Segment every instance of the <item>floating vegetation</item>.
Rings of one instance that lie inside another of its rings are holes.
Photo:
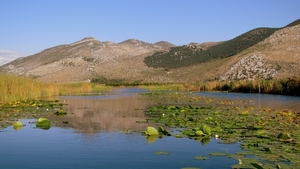
[[[16,121],[21,118],[30,118],[35,119],[39,117],[44,116],[50,115],[53,113],[58,113],[58,115],[63,115],[66,113],[63,109],[63,106],[67,104],[66,103],[62,103],[57,100],[25,100],[21,101],[15,101],[3,103],[0,103],[0,128],[4,128],[8,126],[13,125],[12,121]]]
[[[159,134],[163,134],[164,128],[177,128],[176,134],[167,133],[171,136],[178,138],[191,138],[202,143],[204,145],[209,143],[211,138],[220,139],[219,143],[226,144],[233,144],[240,143],[241,147],[245,152],[240,152],[237,154],[229,154],[221,152],[212,152],[208,155],[215,156],[224,156],[238,160],[238,164],[231,166],[233,168],[284,168],[298,168],[294,166],[300,166],[300,118],[299,114],[288,110],[277,110],[253,108],[245,106],[238,107],[231,103],[214,104],[214,100],[205,98],[197,97],[189,93],[170,92],[168,93],[158,92],[160,93],[149,93],[143,94],[160,103],[155,106],[148,107],[145,111],[147,118],[146,122],[151,123],[156,123],[159,127]]]
[[[21,123],[23,122],[18,121],[13,123],[13,127],[15,130],[19,130],[23,128],[21,127],[25,126]]]
[[[219,152],[213,152],[209,153],[209,155],[214,156],[227,156],[228,154],[227,153]]]
[[[153,153],[156,155],[169,155],[169,152],[162,151],[158,151]]]
[[[55,113],[56,115],[61,116],[68,114],[67,113],[65,110],[61,109],[60,109],[56,112]]]
[[[196,155],[195,160],[208,160],[210,158],[206,156],[197,156]]]
[[[158,131],[153,127],[147,127],[147,130],[145,132],[146,135],[150,136],[154,135],[158,135]]]
[[[44,118],[39,118],[36,124],[37,129],[38,128],[42,128],[40,129],[46,130],[50,129],[50,121],[48,119]]]

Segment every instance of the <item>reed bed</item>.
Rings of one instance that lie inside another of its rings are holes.
[[[75,83],[70,83],[58,84],[59,91],[59,95],[78,95],[96,93],[100,93],[109,91],[113,88],[112,87],[103,85],[102,84],[98,84],[83,82],[77,82]]]
[[[23,100],[36,99],[40,97],[45,97],[58,95],[58,87],[54,84],[46,84],[42,83],[30,78],[23,77],[12,75],[4,74],[0,74],[0,102],[7,102]]]
[[[31,78],[25,77],[6,74],[0,74],[0,103],[4,103],[9,102],[27,100],[31,100],[35,99],[61,95],[75,95],[89,93],[100,93],[108,91],[112,89],[112,87],[99,84],[88,83],[84,82],[72,83],[59,84],[55,83],[43,83]]]

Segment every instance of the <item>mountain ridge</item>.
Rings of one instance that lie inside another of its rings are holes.
[[[274,78],[287,78],[295,76],[299,77],[300,67],[300,20],[297,20],[288,25],[280,29],[274,27],[274,32],[266,37],[261,39],[254,44],[227,57],[217,57],[202,63],[197,63],[192,61],[190,65],[182,67],[151,67],[145,63],[145,59],[153,54],[162,53],[166,53],[172,51],[180,54],[185,52],[186,57],[190,57],[193,53],[205,51],[209,53],[213,49],[227,42],[207,42],[200,44],[193,42],[183,46],[178,47],[166,41],[161,41],[154,43],[149,43],[135,39],[130,39],[117,43],[106,41],[102,42],[92,37],[87,37],[73,43],[60,45],[48,48],[36,54],[26,57],[17,59],[0,67],[0,71],[4,72],[33,77],[45,82],[67,82],[88,81],[91,79],[103,78],[108,79],[116,79],[128,82],[138,81],[146,83],[196,83],[211,80],[223,80],[227,81],[236,80],[253,80],[259,78],[271,79]],[[261,29],[251,29],[244,34],[250,33],[246,36],[240,35],[239,38],[247,37],[246,40],[253,38],[251,31],[254,35],[258,35],[254,32]],[[185,58],[180,56],[182,63]],[[169,59],[165,61],[171,62]]]
[[[146,57],[144,61],[147,66],[157,68],[168,68],[166,69],[178,68],[186,66],[191,66],[189,65],[200,63],[204,63],[217,58],[224,58],[232,56],[252,46],[265,39],[271,35],[278,30],[294,26],[300,24],[300,19],[280,28],[268,28],[264,27],[258,28],[253,29],[234,38],[230,40],[214,45],[208,47],[204,49],[194,48],[189,45],[180,46],[172,48],[166,52],[158,52]]]

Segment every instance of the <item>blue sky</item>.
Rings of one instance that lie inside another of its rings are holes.
[[[4,57],[14,58],[20,56],[25,56],[37,53],[47,48],[62,44],[68,44],[79,40],[87,36],[91,36],[101,41],[111,41],[118,43],[131,38],[142,40],[146,42],[153,43],[163,40],[168,41],[176,45],[183,45],[192,42],[222,41],[231,39],[254,28],[261,27],[282,27],[295,20],[300,18],[300,0],[0,0],[0,59]]]

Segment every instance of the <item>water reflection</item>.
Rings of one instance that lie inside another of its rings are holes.
[[[144,130],[150,124],[138,123],[135,121],[145,121],[144,109],[152,103],[144,99],[140,96],[109,95],[101,97],[99,96],[83,96],[61,97],[68,105],[65,106],[65,110],[69,113],[63,117],[57,116],[53,116],[49,117],[51,121],[56,121],[59,126],[65,127],[69,127],[73,128],[78,131],[84,133],[97,133],[103,130],[107,131],[126,130]]]

